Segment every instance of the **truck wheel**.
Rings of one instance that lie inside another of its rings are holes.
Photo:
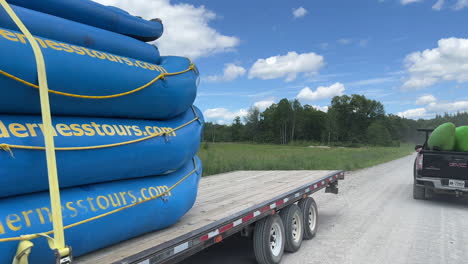
[[[425,196],[426,188],[423,186],[418,185],[415,183],[413,183],[413,198],[418,200],[422,200],[426,199],[426,194]]]
[[[432,199],[434,195],[434,191],[433,190],[429,188],[425,188],[424,197],[424,199],[429,200],[431,200]]]
[[[277,215],[272,215],[258,221],[255,226],[254,233],[254,251],[257,262],[261,264],[275,264],[280,263],[284,252],[285,240],[285,234],[283,224],[281,218]]]
[[[318,210],[314,199],[310,197],[308,197],[301,200],[300,200],[298,204],[303,214],[304,224],[304,239],[308,240],[312,239],[315,235],[317,231]]]
[[[290,252],[294,252],[298,251],[301,246],[303,238],[304,230],[304,219],[303,214],[299,207],[295,204],[293,204],[281,210],[280,215],[284,225],[285,233],[285,251]]]

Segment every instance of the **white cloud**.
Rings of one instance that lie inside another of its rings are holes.
[[[296,9],[293,9],[293,14],[295,18],[305,17],[304,16],[309,12],[305,9],[306,8],[300,7]]]
[[[359,46],[362,47],[367,47],[369,42],[369,39],[362,39],[360,40],[359,41]]]
[[[466,7],[468,7],[468,0],[456,0],[450,1],[442,0],[438,0],[433,4],[432,9],[435,10],[440,11],[444,6],[446,3],[447,2],[454,2],[454,5],[452,5],[452,9],[456,10],[460,10]],[[400,0],[401,5],[405,5],[413,3],[425,1],[423,0]],[[384,2],[381,0],[379,0],[379,2]]]
[[[329,47],[329,43],[325,42],[324,42],[320,44],[320,48],[325,50],[326,49]]]
[[[302,73],[311,74],[315,74],[324,64],[324,57],[312,52],[299,54],[295,52],[289,52],[283,56],[279,55],[270,57],[266,59],[259,59],[254,63],[249,72],[249,78],[259,78],[263,80],[281,78],[286,77],[286,81],[292,81],[296,79],[298,74]]]
[[[445,0],[437,0],[437,1],[432,7],[432,9],[437,10],[441,10],[445,2]]]
[[[352,86],[362,86],[379,84],[391,82],[396,80],[395,79],[394,77],[383,77],[381,78],[375,78],[363,80],[356,81],[348,83],[347,84],[347,85]]]
[[[420,2],[423,0],[402,0],[400,1],[402,5],[405,5],[418,2]]]
[[[327,112],[329,107],[327,106],[321,106],[313,105],[311,106],[318,110],[326,113]]]
[[[319,87],[314,91],[313,91],[308,87],[303,88],[299,93],[297,96],[298,99],[311,101],[323,99],[327,98],[331,98],[335,96],[340,96],[344,94],[345,88],[343,84],[338,82],[328,87],[321,86]]]
[[[338,43],[342,45],[347,45],[356,44],[360,47],[362,47],[364,48],[368,46],[370,39],[371,38],[362,39],[342,38],[340,39],[338,39],[337,42]]]
[[[111,5],[119,7],[135,15],[141,16],[146,19],[161,18],[164,25],[164,34],[157,42],[162,54],[184,56],[194,59],[200,57],[211,55],[215,53],[229,51],[238,46],[240,41],[237,37],[223,35],[213,28],[209,26],[209,22],[216,18],[216,14],[202,6],[196,7],[189,4],[171,4],[170,0],[122,0],[118,1],[112,0],[93,0],[99,3],[106,5]]]
[[[342,39],[338,39],[337,42],[343,45],[348,45],[352,43],[353,41],[352,39],[346,38],[340,38]]]
[[[434,117],[437,114],[441,115],[445,113],[468,112],[468,101],[457,101],[453,102],[442,102],[444,103],[433,102],[429,103],[426,107],[422,108],[410,109],[403,112],[399,112],[398,115],[402,117],[410,118],[414,119]]]
[[[428,116],[427,112],[425,108],[418,108],[416,109],[410,109],[402,112],[398,112],[397,115],[404,118],[415,119],[424,118]]]
[[[462,112],[468,111],[468,101],[454,101],[456,102],[446,103],[433,103],[429,104],[426,108],[429,112],[433,113],[437,113],[441,114],[446,112],[450,113],[454,113],[459,111]]]
[[[447,38],[438,41],[438,47],[433,49],[428,49],[421,52],[415,52],[408,55],[405,59],[406,69],[409,77],[403,85],[403,89],[415,89],[430,86],[441,81],[456,81],[460,83],[468,82],[468,39],[456,38]]]
[[[241,109],[237,111],[231,111],[225,108],[214,108],[212,109],[208,109],[204,111],[204,117],[209,121],[213,121],[219,124],[230,123],[234,120],[234,118],[238,116],[241,118],[247,116],[248,112],[246,109]]]
[[[275,102],[274,98],[269,99],[260,101],[254,103],[254,106],[258,108],[260,111],[264,111],[266,109],[270,106],[274,104]]]
[[[228,64],[226,64],[224,68],[223,75],[221,76],[216,75],[212,76],[208,76],[205,80],[213,82],[220,81],[231,81],[236,79],[246,74],[246,69],[241,66],[231,63]]]
[[[468,7],[468,0],[458,0],[454,8],[456,10],[460,10],[466,7]]]
[[[416,104],[421,105],[425,105],[436,102],[437,100],[433,95],[427,94],[429,95],[424,95],[417,99]]]

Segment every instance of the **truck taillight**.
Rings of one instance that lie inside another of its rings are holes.
[[[417,158],[416,163],[417,170],[422,170],[423,168],[423,154],[418,154]]]

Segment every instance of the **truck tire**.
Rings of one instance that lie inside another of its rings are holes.
[[[298,205],[301,210],[303,214],[304,219],[303,224],[304,222],[304,235],[303,239],[309,240],[313,238],[317,232],[318,212],[317,206],[315,201],[312,197],[308,197],[299,201]]]
[[[413,198],[417,200],[425,200],[426,198],[425,191],[426,193],[426,188],[424,186],[418,185],[415,183],[413,183]]]
[[[284,227],[280,216],[276,215],[271,215],[260,220],[255,224],[254,235],[254,244],[253,242],[255,256],[258,263],[261,264],[275,264],[280,263],[284,252],[285,240],[285,236]]]
[[[433,198],[434,194],[434,193],[433,189],[427,188],[425,188],[424,197],[425,200],[431,200]]]
[[[280,215],[284,226],[285,232],[285,252],[294,252],[298,251],[301,246],[303,240],[304,230],[304,219],[303,214],[298,205],[293,204],[281,210]]]

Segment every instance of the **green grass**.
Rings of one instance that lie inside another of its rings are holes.
[[[210,143],[207,147],[203,144],[198,154],[203,163],[204,172],[204,176],[220,173],[238,170],[345,170],[354,170],[368,167],[396,159],[408,155],[414,151],[413,146],[408,144],[403,144],[399,147],[373,147],[351,148],[332,148],[328,149],[312,148],[301,146],[290,146],[251,144],[229,143]]]

